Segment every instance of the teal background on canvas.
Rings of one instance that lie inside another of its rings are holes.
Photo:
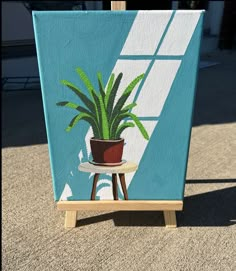
[[[85,200],[90,198],[92,183],[92,178],[89,179],[89,174],[78,171],[79,160],[78,155],[81,148],[86,155],[86,150],[84,138],[89,127],[85,122],[81,122],[69,133],[65,133],[65,128],[76,114],[71,110],[55,106],[56,102],[66,100],[76,102],[80,102],[75,94],[64,86],[60,84],[60,80],[65,79],[75,84],[84,91],[84,87],[75,71],[78,66],[82,67],[88,75],[92,82],[97,82],[96,71],[102,71],[105,83],[119,56],[126,38],[136,15],[137,11],[122,13],[124,12],[102,12],[102,20],[100,12],[71,12],[34,12],[33,15],[39,65],[45,115],[53,180],[54,196],[55,200],[59,200],[66,183],[70,186],[73,196],[68,200]],[[198,23],[171,89],[160,117],[159,122],[152,136],[140,163],[139,168],[128,189],[129,199],[183,199],[183,194],[190,134],[196,70],[198,61],[199,41],[201,33],[202,17]],[[87,161],[89,157],[84,157],[82,161]]]

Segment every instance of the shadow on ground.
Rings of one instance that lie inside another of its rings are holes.
[[[219,61],[217,65],[212,67],[201,69],[198,76],[197,89],[195,102],[195,106],[193,122],[193,126],[203,125],[208,124],[220,124],[225,123],[236,122],[236,108],[235,104],[236,98],[236,78],[235,74],[236,66],[236,51],[235,53],[225,55],[224,54],[225,58],[223,58],[222,54],[220,58],[209,57],[209,61]]]
[[[184,200],[184,210],[178,214],[178,218],[179,226],[215,226],[230,226],[236,224],[236,187],[232,187],[209,192],[186,197]],[[232,180],[229,181],[236,183],[236,179]],[[220,180],[216,180],[217,183]]]
[[[180,212],[177,212],[178,227],[183,227],[220,226],[230,226],[236,224],[236,187],[231,187],[227,188],[200,194],[185,197],[184,202],[184,210]],[[113,219],[115,226],[141,226],[145,227],[160,226],[164,226],[163,213],[158,211],[117,211],[119,212],[114,212],[81,219],[77,221],[77,227]],[[216,179],[217,180],[190,180],[186,182],[189,183],[236,183],[236,179],[224,179],[220,180]]]
[[[47,143],[45,124],[43,111],[42,98],[40,90],[32,90],[30,91],[11,91],[2,93],[2,147],[12,147],[32,145],[39,144],[43,144]]]

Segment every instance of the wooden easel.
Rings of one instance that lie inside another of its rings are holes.
[[[112,211],[144,211],[164,211],[164,218],[166,227],[177,227],[176,220],[176,216],[175,211],[180,211],[183,207],[183,201],[179,200],[180,201],[170,200],[156,200],[151,201],[147,200],[139,200],[117,201],[110,200],[108,201],[103,200],[101,201],[59,201],[57,204],[57,209],[61,211],[66,211],[65,222],[65,228],[70,228],[76,226],[77,215],[77,211],[91,210]]]
[[[65,228],[72,228],[76,226],[77,216],[77,211],[92,210],[110,211],[113,210],[115,211],[120,210],[153,211],[163,211],[166,228],[167,227],[175,228],[177,226],[176,219],[176,211],[182,210],[183,206],[183,201],[181,200],[137,200],[115,201],[111,200],[107,201],[94,201],[59,201],[57,204],[57,209],[66,212],[65,217]],[[126,10],[126,1],[111,1],[111,10]]]

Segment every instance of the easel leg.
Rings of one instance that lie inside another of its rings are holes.
[[[164,218],[166,227],[173,228],[177,227],[176,218],[176,212],[174,211],[163,211],[164,215]]]
[[[72,228],[76,226],[77,216],[77,211],[66,211],[65,218],[65,228]]]
[[[118,196],[117,185],[117,175],[116,174],[112,174],[112,179],[113,193],[114,200],[118,200]]]
[[[96,192],[96,188],[99,176],[99,174],[97,173],[95,173],[93,182],[93,186],[91,196],[91,200],[95,200]]]
[[[128,195],[126,187],[125,179],[125,175],[122,173],[120,173],[119,176],[123,192],[125,200],[128,200]]]

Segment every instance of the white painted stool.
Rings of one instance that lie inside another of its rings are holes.
[[[128,200],[128,195],[126,187],[125,178],[125,173],[128,173],[136,171],[138,167],[138,165],[132,162],[125,162],[124,164],[117,166],[102,166],[94,165],[88,162],[84,162],[86,163],[81,163],[79,166],[79,170],[85,172],[95,173],[94,177],[92,190],[91,195],[91,200],[95,200],[96,191],[96,187],[99,177],[100,174],[105,173],[110,173],[112,174],[112,178],[113,194],[114,200],[118,200],[117,178],[117,173],[119,176],[121,185],[125,200]]]

